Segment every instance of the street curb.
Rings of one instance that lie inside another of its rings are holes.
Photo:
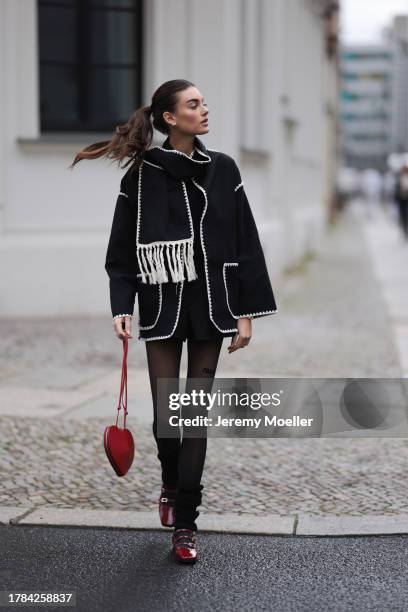
[[[259,515],[228,513],[218,514],[200,514],[197,524],[200,532],[232,533],[253,535],[308,536],[324,536],[328,537],[389,535],[408,534],[408,514],[388,515],[343,516],[330,515],[321,516],[304,514],[285,515]],[[145,512],[113,510],[95,510],[84,508],[58,508],[51,506],[30,507],[18,506],[2,506],[0,510],[0,525],[49,526],[108,528],[116,528],[142,530],[157,530],[169,532],[171,528],[162,527],[159,522],[158,512],[154,511]]]

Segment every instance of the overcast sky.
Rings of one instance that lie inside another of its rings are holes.
[[[408,14],[408,0],[340,0],[341,4],[341,37],[343,43],[356,43],[377,42],[381,40],[381,29],[385,26],[389,24],[393,16],[397,14]]]

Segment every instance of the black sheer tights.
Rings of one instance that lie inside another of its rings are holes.
[[[161,419],[168,419],[169,414],[181,414],[176,411],[170,413],[168,405],[168,393],[185,391],[179,387],[180,364],[183,344],[183,340],[170,338],[162,340],[145,341],[153,405],[153,433],[158,449],[157,456],[161,464],[163,484],[177,488],[176,505],[176,528],[183,527],[197,529],[195,521],[199,514],[196,508],[201,502],[201,492],[203,488],[201,482],[207,446],[206,428],[199,429],[199,437],[182,437],[166,438],[158,436],[158,425]],[[190,392],[194,389],[210,392],[212,387],[223,339],[197,340],[187,339],[187,376],[185,392]],[[157,383],[159,378],[176,379],[168,382],[165,394],[158,394]],[[194,413],[189,412],[188,417],[197,414],[209,415],[205,407],[194,407]],[[184,406],[181,410],[182,416],[186,416]]]

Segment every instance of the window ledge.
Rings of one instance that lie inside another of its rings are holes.
[[[64,150],[71,147],[75,149],[82,148],[93,143],[110,140],[114,134],[114,130],[110,132],[53,132],[42,134],[38,138],[22,137],[18,137],[16,141],[18,145],[27,150],[38,150],[38,148],[49,148],[55,150],[56,147],[60,147]],[[164,134],[162,138],[153,138],[151,146],[161,145],[165,137]]]
[[[27,137],[18,137],[16,140],[17,144],[25,148],[32,148],[53,146],[67,146],[80,147],[88,145],[92,143],[111,139],[114,132],[49,132],[33,138]]]

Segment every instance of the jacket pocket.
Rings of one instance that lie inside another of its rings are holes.
[[[225,262],[223,265],[223,271],[224,283],[226,298],[227,305],[230,313],[234,318],[239,318],[238,314],[239,310],[238,297],[238,262]]]
[[[161,284],[149,284],[139,283],[139,287],[137,293],[138,297],[139,315],[139,328],[144,330],[151,329],[155,326],[160,316],[162,304],[162,288]]]

